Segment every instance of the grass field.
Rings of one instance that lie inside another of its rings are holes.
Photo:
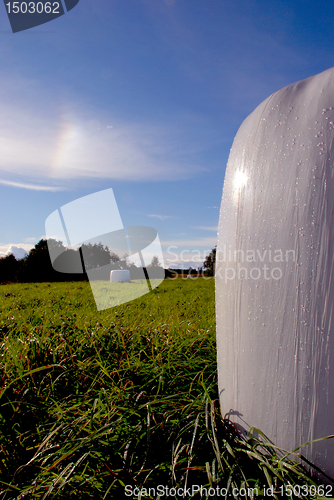
[[[252,438],[241,442],[233,426],[220,416],[216,371],[214,279],[207,280],[166,280],[154,291],[129,303],[97,312],[88,283],[49,283],[1,285],[0,290],[0,362],[1,370],[0,417],[0,499],[68,499],[159,498],[158,485],[164,486],[163,498],[200,498],[222,498],[225,491],[230,498],[266,498],[264,488],[272,487],[278,498],[289,498],[288,493],[281,494],[286,484],[316,486],[298,463],[288,461],[276,448]],[[319,490],[312,489],[311,493],[293,498],[320,498]]]

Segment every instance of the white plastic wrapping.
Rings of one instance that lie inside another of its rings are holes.
[[[217,252],[216,281],[218,369],[221,408],[242,428],[257,427],[279,446],[290,450],[308,441],[334,433],[334,281],[333,277],[334,255],[334,68],[281,89],[263,102],[242,124],[235,138],[227,166],[219,224]],[[328,474],[334,477],[334,439],[307,446],[302,451],[305,456]]]
[[[126,282],[130,280],[130,272],[127,270],[112,270],[110,273],[110,282]]]

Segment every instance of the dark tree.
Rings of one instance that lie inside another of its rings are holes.
[[[153,258],[152,258],[150,266],[147,267],[161,267],[161,265],[157,256],[153,256]]]
[[[20,264],[20,262],[16,260],[15,256],[12,254],[7,255],[7,256],[0,258],[0,283],[13,282],[17,280],[17,274]]]
[[[18,281],[23,282],[41,282],[68,281],[87,280],[87,274],[82,272],[81,260],[79,252],[71,249],[66,250],[62,242],[51,239],[47,240],[41,239],[24,259],[20,261],[21,265],[17,275]],[[60,254],[54,261],[54,268],[51,262],[49,251],[49,246],[55,250]]]
[[[103,266],[113,263],[116,264],[115,270],[117,268],[117,264],[120,260],[118,256],[110,251],[109,248],[104,246],[100,243],[101,244],[84,244],[81,248],[86,270],[94,269]]]
[[[208,255],[203,263],[203,268],[205,276],[214,276],[215,269],[216,255],[216,246],[215,248],[211,250],[210,254]]]
[[[27,282],[33,282],[56,281],[56,276],[58,273],[53,269],[49,255],[49,252],[47,240],[41,239],[22,261],[22,264],[18,273],[18,281]],[[62,243],[52,240],[52,244],[57,245]]]

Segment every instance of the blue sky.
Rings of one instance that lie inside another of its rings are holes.
[[[332,2],[289,1],[157,0],[81,0],[74,9],[52,22],[18,33],[12,34],[4,5],[0,7],[0,255],[5,254],[12,245],[29,249],[45,235],[44,221],[57,208],[77,198],[112,187],[124,225],[147,225],[157,229],[163,248],[166,266],[197,267],[215,244],[225,169],[233,139],[241,123],[262,101],[279,88],[334,66],[334,7]]]

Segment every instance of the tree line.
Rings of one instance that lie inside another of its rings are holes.
[[[79,250],[66,249],[60,241],[41,239],[24,259],[17,260],[13,254],[0,258],[0,283],[21,282],[43,282],[88,281],[87,271],[106,266],[106,272],[100,279],[108,280],[111,269],[129,270],[131,279],[138,279],[143,277],[143,268],[135,266],[133,263],[129,263],[126,257],[122,259],[117,255],[101,244],[94,244],[82,245]],[[203,275],[208,276],[214,276],[216,249],[214,248],[206,258],[200,271],[190,269],[164,269],[164,276],[172,278],[177,274],[182,277],[190,274],[197,276]],[[153,256],[150,266],[150,277],[161,277],[161,266],[157,256]],[[59,256],[52,265],[49,252],[49,246],[58,250]],[[59,272],[66,270],[72,272]]]
[[[19,282],[31,282],[88,281],[87,271],[105,266],[108,266],[107,271],[108,276],[104,276],[103,279],[109,280],[110,270],[130,270],[130,279],[134,279],[143,277],[143,268],[139,268],[133,264],[128,262],[126,258],[121,259],[120,257],[101,244],[90,244],[82,245],[79,250],[66,249],[61,242],[50,239],[49,240],[41,239],[24,259],[17,260],[13,254],[0,258],[0,283]],[[161,267],[157,257],[153,257],[150,266],[150,276],[154,277],[155,271],[161,275]],[[52,265],[49,252],[49,246],[54,249],[58,249],[59,256]]]

